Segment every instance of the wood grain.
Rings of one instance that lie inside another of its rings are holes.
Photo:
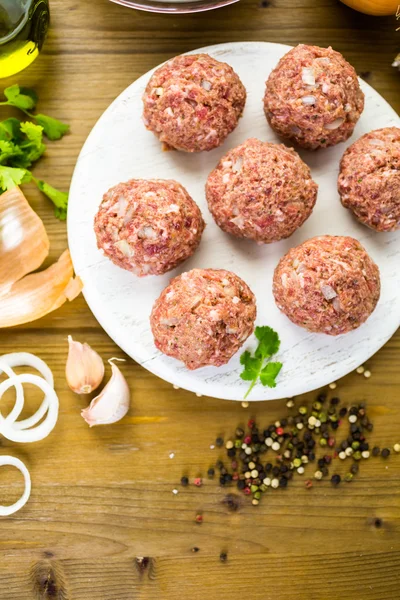
[[[31,325],[0,331],[0,353],[24,349],[40,354],[54,372],[61,408],[57,429],[45,441],[22,446],[1,440],[2,451],[23,459],[30,470],[33,483],[31,500],[21,512],[0,522],[0,600],[170,600],[180,597],[189,600],[247,597],[251,600],[399,600],[400,592],[400,457],[365,461],[355,482],[335,490],[325,481],[306,491],[299,476],[288,489],[266,494],[258,507],[252,507],[248,499],[207,480],[202,488],[179,486],[181,475],[200,476],[222,453],[208,448],[217,435],[228,436],[252,415],[264,426],[282,416],[286,409],[283,401],[264,403],[243,410],[240,404],[197,397],[183,390],[178,391],[128,360],[122,368],[132,390],[132,407],[126,419],[112,426],[89,430],[79,413],[88,401],[67,391],[64,375],[68,333],[93,345],[105,359],[121,353],[101,329],[81,298]],[[124,9],[104,0],[51,0],[52,28],[42,56],[27,71],[3,83],[20,82],[38,89],[41,110],[71,123],[71,134],[48,148],[47,156],[37,165],[36,174],[67,190],[79,150],[95,121],[117,94],[142,73],[171,56],[203,45],[234,40],[264,40],[293,44],[304,42],[335,46],[395,108],[400,112],[400,76],[390,65],[400,43],[394,18],[365,17],[332,0],[272,0],[264,9],[257,1],[245,0],[219,11],[191,16],[157,16]],[[337,393],[346,402],[366,400],[375,426],[371,439],[383,447],[399,440],[400,337],[399,333],[368,364],[373,374],[369,381],[354,373],[339,381]],[[28,198],[45,223],[51,242],[50,264],[66,246],[66,227],[54,218],[50,204],[27,185]],[[1,470],[1,502],[14,502],[21,488],[19,477],[9,468]],[[235,494],[235,512],[225,500],[228,492]],[[197,510],[204,513],[203,525],[194,522]],[[219,553],[227,552],[227,562],[220,563]],[[32,393],[30,409],[40,400]],[[298,400],[312,402],[313,393]]]

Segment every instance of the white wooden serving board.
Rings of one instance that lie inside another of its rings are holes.
[[[277,357],[283,364],[277,387],[272,389],[256,385],[249,400],[263,400],[289,397],[321,387],[343,376],[364,362],[392,336],[400,324],[400,231],[386,234],[372,231],[358,223],[340,203],[336,187],[339,162],[345,148],[363,134],[373,129],[400,124],[400,119],[384,99],[366,83],[360,82],[366,97],[365,109],[352,137],[347,143],[316,152],[301,151],[301,156],[309,165],[319,188],[317,203],[312,215],[290,239],[261,247],[250,241],[236,239],[224,233],[215,225],[206,205],[204,186],[207,176],[227,150],[253,136],[266,141],[280,141],[268,125],[264,115],[262,101],[266,79],[279,60],[290,48],[284,45],[260,42],[219,44],[199,50],[230,64],[239,75],[247,90],[248,96],[243,118],[223,146],[208,153],[192,154],[162,151],[159,140],[143,126],[141,97],[152,71],[136,80],[114,101],[97,122],[82,149],[74,173],[70,195],[68,218],[69,243],[76,272],[83,280],[85,298],[98,321],[113,340],[129,355],[148,370],[171,383],[197,393],[225,399],[242,400],[248,384],[240,379],[240,352],[221,368],[208,367],[192,372],[177,361],[162,354],[155,348],[149,325],[149,316],[154,301],[173,276],[195,267],[228,269],[236,273],[246,281],[256,295],[258,311],[257,324],[273,326],[281,337],[281,350]],[[272,275],[277,262],[287,250],[313,236],[322,234],[351,235],[360,241],[380,267],[382,283],[381,299],[371,318],[356,331],[337,337],[309,333],[291,323],[276,307],[272,293]],[[199,248],[195,255],[178,268],[164,276],[140,278],[115,266],[97,248],[92,222],[104,192],[114,185],[132,178],[173,178],[183,184],[201,208],[207,225]],[[253,335],[242,348],[254,348],[256,343]]]

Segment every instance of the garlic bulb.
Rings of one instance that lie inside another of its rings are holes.
[[[82,410],[81,414],[90,427],[97,425],[111,424],[118,421],[124,417],[129,409],[130,401],[130,392],[126,380],[117,366],[111,361],[116,360],[123,360],[125,359],[112,358],[108,360],[112,369],[112,376],[105,387],[97,397],[93,399],[87,409]]]
[[[98,387],[103,379],[104,375],[104,365],[100,356],[86,343],[82,344],[73,340],[71,336],[68,336],[69,350],[66,366],[66,380],[71,390],[79,394],[86,394],[90,393]]]

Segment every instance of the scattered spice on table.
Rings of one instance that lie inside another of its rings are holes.
[[[371,449],[368,440],[368,435],[373,429],[373,425],[368,416],[366,404],[362,402],[348,406],[340,406],[340,399],[336,396],[328,400],[327,393],[320,393],[311,406],[301,405],[296,409],[294,400],[289,398],[286,404],[289,413],[265,428],[260,428],[254,419],[249,419],[246,430],[239,426],[232,437],[226,438],[218,437],[214,444],[220,448],[224,447],[228,458],[225,462],[219,459],[207,472],[208,478],[214,478],[215,471],[219,472],[219,482],[222,487],[235,485],[240,492],[251,497],[252,505],[257,506],[266,491],[287,488],[295,475],[303,476],[309,468],[310,474],[304,483],[306,489],[310,489],[329,477],[333,487],[352,482],[359,471],[359,464],[371,457],[388,459],[391,453],[391,448],[375,446]],[[336,472],[335,464],[351,461],[348,471],[343,476]],[[400,453],[400,442],[393,445],[393,453]],[[198,477],[193,480],[195,486],[202,486],[202,479]],[[338,428],[345,433],[338,440]],[[197,515],[196,522],[202,522],[202,515]]]

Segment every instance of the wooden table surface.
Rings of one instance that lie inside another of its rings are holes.
[[[218,434],[226,438],[252,415],[265,427],[286,412],[285,401],[264,402],[245,409],[238,403],[202,398],[181,390],[177,391],[128,359],[122,368],[132,391],[132,407],[126,419],[112,426],[89,429],[79,414],[88,401],[68,391],[64,376],[68,334],[91,344],[105,358],[123,355],[97,324],[82,297],[35,323],[0,332],[0,353],[26,350],[39,354],[53,370],[60,401],[60,417],[55,430],[45,441],[23,446],[2,439],[2,452],[22,458],[30,470],[33,484],[30,501],[20,512],[0,522],[0,600],[58,599],[63,600],[191,600],[241,598],[252,600],[400,600],[400,457],[364,461],[358,479],[335,490],[327,480],[307,490],[299,476],[288,489],[266,494],[257,508],[244,496],[236,495],[238,510],[233,512],[226,500],[227,490],[206,479],[202,488],[179,486],[181,475],[200,476],[223,453],[209,448]],[[356,13],[333,0],[245,0],[222,10],[190,16],[159,16],[124,9],[105,0],[51,0],[52,27],[42,55],[31,68],[2,84],[16,82],[34,87],[40,95],[40,109],[71,124],[71,134],[50,147],[34,173],[67,190],[78,153],[91,128],[106,107],[132,80],[169,57],[205,45],[234,40],[265,40],[295,45],[300,42],[334,46],[400,112],[400,74],[389,65],[400,47],[395,18],[372,18]],[[346,402],[366,400],[375,425],[372,442],[390,446],[400,438],[400,335],[396,335],[368,364],[373,376],[368,380],[354,373],[339,381],[336,393]],[[66,226],[55,219],[50,204],[28,185],[24,191],[44,221],[52,243],[48,264],[66,247]],[[18,475],[3,466],[1,478],[1,503],[15,501],[21,489]],[[202,526],[193,520],[199,510],[205,516]],[[316,394],[308,394],[298,401],[312,402]],[[228,553],[226,562],[220,562],[220,552]]]

